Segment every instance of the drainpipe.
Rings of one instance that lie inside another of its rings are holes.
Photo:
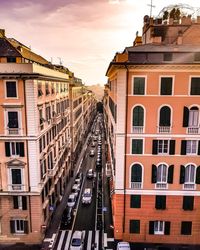
[[[27,115],[26,100],[25,83],[25,80],[23,80],[23,84],[24,96],[24,105],[25,121],[25,126],[26,136],[28,136],[27,118]],[[28,178],[29,188],[28,192],[30,192],[30,178],[29,165],[29,161],[28,146],[28,140],[24,141],[26,142],[26,147],[27,163],[27,172]],[[29,212],[30,228],[30,232],[32,232],[32,226],[31,211],[31,204],[30,195],[28,195]]]
[[[127,125],[128,111],[127,113],[128,109],[128,77],[129,73],[127,65],[125,63],[126,73],[126,94],[125,99],[126,97],[125,108],[125,141],[124,145],[125,143],[124,150],[124,196],[123,203],[124,201],[123,208],[124,212],[123,219],[123,233],[125,233],[125,223],[126,219],[125,218],[126,202],[126,177],[127,173],[126,168],[126,153],[127,137]]]

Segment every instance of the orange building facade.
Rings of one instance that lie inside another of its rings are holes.
[[[109,78],[104,99],[104,110],[107,123],[107,138],[112,174],[111,180],[112,184],[111,196],[115,238],[138,243],[200,245],[199,233],[200,229],[200,114],[200,23],[199,18],[192,21],[190,17],[185,18],[173,23],[171,19],[168,25],[145,15],[142,37],[136,39],[132,47],[127,47],[122,54],[117,54],[108,67],[107,74]]]

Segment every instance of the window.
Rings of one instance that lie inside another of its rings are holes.
[[[130,233],[139,234],[140,232],[140,220],[130,220],[130,230],[129,228]]]
[[[6,97],[9,98],[16,98],[17,96],[17,90],[16,81],[6,81]]]
[[[130,207],[133,208],[141,208],[141,195],[131,195],[130,198]]]
[[[26,233],[27,235],[28,231],[28,221],[21,219],[14,219],[16,220],[11,220],[10,223],[10,227],[11,233],[22,234]]]
[[[12,156],[19,156],[23,157],[25,156],[24,151],[24,142],[5,142],[5,154],[7,157]]]
[[[200,78],[198,77],[192,77],[191,80],[191,84],[190,95],[200,95]]]
[[[7,63],[16,63],[16,57],[7,57]]]
[[[198,141],[194,140],[189,140],[187,141],[186,142],[186,154],[192,154],[196,155],[197,153],[198,145]]]
[[[155,206],[156,209],[166,209],[166,196],[161,195],[157,195],[156,197]]]
[[[13,187],[15,184],[17,189],[17,186],[22,184],[22,170],[19,168],[12,168],[11,171],[11,180]]]
[[[194,196],[183,196],[183,209],[186,210],[193,210],[194,202]]]
[[[182,221],[181,224],[181,234],[184,235],[191,235],[192,233],[192,222],[190,221]]]
[[[188,165],[185,169],[185,183],[194,183],[195,181],[195,166],[193,165]]]
[[[170,126],[171,122],[171,109],[169,107],[165,106],[160,109],[160,114],[159,118],[160,116],[159,122],[159,126]]]
[[[132,154],[142,154],[143,152],[143,140],[141,139],[132,139]]]
[[[174,155],[175,153],[175,140],[153,140],[152,147],[152,154],[167,154]]]
[[[45,87],[46,91],[46,95],[49,95],[50,94],[49,87],[48,81],[47,83],[46,81]]]
[[[43,94],[42,87],[42,83],[38,83],[38,97],[42,96]]]
[[[145,78],[143,77],[134,77],[134,83],[133,83],[134,85],[133,90],[133,94],[136,95],[144,95],[145,93]]]
[[[8,111],[8,127],[11,128],[19,128],[18,117],[18,112],[16,111]]]
[[[41,179],[43,179],[45,177],[46,173],[47,170],[45,169],[47,168],[46,165],[46,159],[40,161],[40,165]]]
[[[172,82],[173,78],[169,77],[162,77],[161,80],[160,96],[161,95],[172,95]]]
[[[167,183],[167,166],[163,164],[160,164],[157,168],[157,183]]]
[[[195,54],[194,52],[194,61],[200,61],[200,52],[196,52]]]
[[[144,124],[144,109],[140,106],[138,106],[134,108],[133,111],[133,126],[143,126]]]
[[[172,224],[168,221],[150,221],[149,224],[149,234],[155,234],[162,235],[166,234],[164,235],[169,235],[170,233],[170,224]]]
[[[163,61],[172,61],[172,55],[174,54],[170,53],[164,53],[163,56]]]
[[[13,196],[13,207],[14,209],[18,209],[27,210],[27,197],[25,196]]]
[[[168,154],[169,152],[169,141],[167,140],[158,140],[158,154]]]
[[[189,121],[188,123],[189,127],[198,127],[199,125],[199,109],[196,107],[192,107],[189,111]]]

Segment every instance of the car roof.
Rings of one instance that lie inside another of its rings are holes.
[[[78,188],[80,186],[78,184],[74,184],[72,188],[73,189]]]
[[[84,193],[90,193],[91,192],[91,188],[85,188]]]
[[[127,250],[130,249],[130,244],[127,242],[118,242],[117,246],[121,248],[125,248],[125,246]]]
[[[75,196],[72,192],[69,196],[69,198],[75,198]]]

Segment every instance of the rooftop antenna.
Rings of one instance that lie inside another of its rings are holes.
[[[59,64],[62,65],[62,62],[61,57],[58,57],[59,61]]]
[[[150,17],[152,17],[152,8],[157,6],[153,5],[153,0],[151,0],[151,4],[148,4],[148,5],[150,8]]]

